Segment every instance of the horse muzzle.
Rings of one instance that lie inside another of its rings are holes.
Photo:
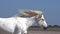
[[[48,27],[43,27],[44,30],[47,30]]]

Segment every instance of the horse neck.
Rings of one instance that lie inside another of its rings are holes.
[[[31,25],[32,27],[32,25],[35,21],[35,16],[28,18],[26,24],[28,29]]]

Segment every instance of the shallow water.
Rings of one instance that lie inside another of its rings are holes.
[[[60,34],[60,32],[54,31],[28,31],[28,34]],[[10,33],[5,31],[1,31],[0,29],[0,34],[12,34]]]
[[[32,30],[28,30],[28,34],[60,34],[60,31],[44,31],[36,30],[35,28]],[[1,29],[0,30],[0,34],[12,34],[9,32],[5,31]]]
[[[28,31],[28,34],[60,34],[60,32],[54,31]]]

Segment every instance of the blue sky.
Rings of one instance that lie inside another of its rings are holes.
[[[18,13],[18,9],[28,9],[39,10],[43,11],[43,12],[45,16],[45,18],[48,24],[51,25],[60,25],[60,0],[0,0],[0,17],[10,17]]]

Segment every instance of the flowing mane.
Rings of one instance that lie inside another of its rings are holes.
[[[42,12],[41,11],[33,10],[23,10],[19,12],[20,13],[14,16],[23,17],[31,17],[37,15],[38,15],[42,16]]]

